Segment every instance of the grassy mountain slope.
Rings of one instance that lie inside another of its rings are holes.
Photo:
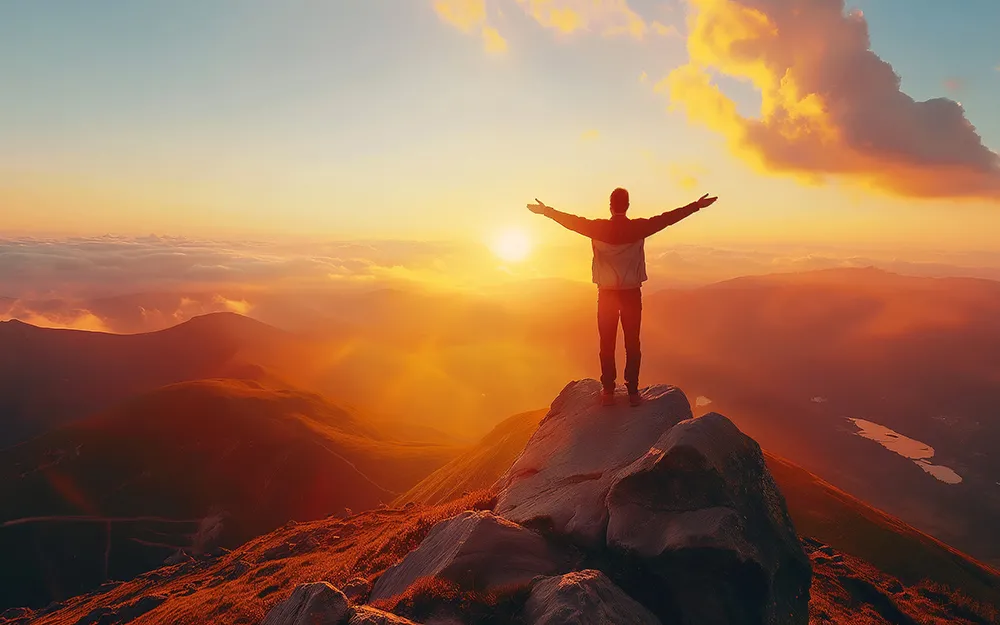
[[[220,313],[196,318],[160,332],[126,335],[35,327],[18,321],[0,321],[0,448],[37,436],[54,426],[106,409],[139,393],[147,392],[168,384],[214,377],[251,379],[263,382],[274,382],[276,377],[260,364],[293,351],[297,344],[292,336],[265,324],[232,313]]]
[[[546,410],[537,410],[516,415],[505,420],[488,433],[479,443],[427,477],[397,499],[393,505],[404,505],[410,502],[432,505],[436,505],[460,498],[463,494],[487,488],[511,466],[545,415]]]
[[[151,572],[123,584],[113,584],[36,612],[24,612],[4,625],[71,625],[97,618],[139,613],[136,625],[192,625],[210,622],[220,625],[258,623],[272,606],[288,597],[297,584],[323,580],[342,588],[356,576],[372,580],[418,545],[436,523],[467,509],[488,509],[495,501],[483,491],[437,506],[415,506],[366,512],[347,519],[327,519],[288,525],[219,556],[187,561]],[[933,584],[905,585],[856,558],[806,542],[814,573],[810,605],[810,625],[898,625],[902,623],[948,623],[952,625],[968,625],[996,622],[996,608]],[[436,602],[448,601],[445,597],[431,597]],[[383,606],[400,610],[401,604]]]
[[[0,549],[13,567],[17,561],[22,574],[17,582],[0,590],[5,606],[20,596],[36,604],[51,597],[70,596],[108,578],[125,579],[156,566],[177,549],[202,550],[218,546],[232,547],[292,520],[306,520],[371,508],[387,502],[457,455],[458,449],[441,445],[398,442],[368,425],[364,420],[311,394],[267,387],[253,381],[205,380],[172,385],[137,397],[104,414],[74,422],[0,453],[0,500],[5,501],[0,518]]]

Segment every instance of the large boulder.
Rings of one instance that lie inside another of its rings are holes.
[[[537,575],[550,575],[567,570],[569,559],[551,545],[540,535],[485,511],[467,511],[436,525],[418,547],[410,553],[398,564],[381,575],[375,584],[369,599],[371,603],[403,594],[418,578],[435,577],[456,583],[464,590],[491,590],[510,585],[525,584]]]
[[[678,424],[657,440],[647,454],[619,472],[606,498],[609,514],[607,545],[642,563],[645,570],[638,583],[662,616],[668,613],[677,622],[703,625],[726,624],[807,624],[810,565],[793,528],[783,497],[765,466],[760,446],[721,414],[713,413]]]
[[[275,605],[268,613],[260,625],[340,625],[348,620],[352,612],[346,596],[337,588],[326,582],[314,582],[298,585],[287,600]]]
[[[662,625],[656,616],[625,593],[600,571],[586,570],[555,577],[541,578],[533,583],[531,593],[525,607],[525,622],[529,625]]]
[[[599,404],[600,383],[595,380],[584,380],[568,384],[552,404],[549,412],[515,463],[499,480],[498,514],[519,524],[540,527],[568,536],[584,546],[603,546],[608,519],[605,498],[619,471],[647,453],[653,443],[676,423],[692,418],[690,403],[677,387],[661,385],[649,387],[642,391],[644,403],[638,407],[622,406],[604,407]]]

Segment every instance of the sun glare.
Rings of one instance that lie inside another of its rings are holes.
[[[502,260],[510,262],[518,262],[524,260],[529,254],[531,250],[531,242],[529,238],[523,231],[511,229],[500,233],[493,242],[492,249],[495,254]]]

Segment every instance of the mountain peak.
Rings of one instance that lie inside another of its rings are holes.
[[[17,327],[27,327],[36,328],[38,327],[15,318],[6,320],[0,320],[0,326]]]
[[[195,316],[173,327],[175,328],[184,327],[195,328],[199,327],[220,328],[230,328],[234,327],[245,328],[265,328],[269,330],[277,330],[274,327],[252,318],[238,313],[226,311],[203,314]]]

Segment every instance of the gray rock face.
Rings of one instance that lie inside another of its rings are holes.
[[[347,620],[351,613],[347,598],[340,590],[326,582],[313,582],[297,586],[287,600],[274,606],[262,621],[260,625],[340,625]]]
[[[536,580],[525,608],[525,620],[528,625],[661,625],[660,620],[644,607],[625,593],[601,572],[594,570],[585,570],[564,575]]]
[[[568,563],[565,557],[552,547],[538,534],[484,511],[467,511],[436,525],[416,550],[410,553],[397,565],[389,569],[379,577],[372,590],[370,602],[385,599],[404,593],[418,578],[436,577],[454,582],[465,590],[489,590],[504,586],[528,582],[537,575],[551,575],[566,569]]]
[[[636,408],[626,406],[604,407],[599,405],[600,383],[594,379],[570,383],[553,402],[550,410],[518,459],[499,481],[500,492],[496,513],[521,525],[540,525],[569,536],[582,545],[597,546],[604,544],[608,517],[605,499],[619,471],[645,455],[653,442],[674,425],[692,417],[690,405],[684,394],[676,387],[661,385],[642,390],[644,404]]]
[[[643,390],[645,402],[637,407],[601,407],[597,380],[573,382],[564,389],[514,465],[500,480],[496,513],[469,511],[435,526],[418,548],[377,580],[371,595],[372,602],[402,594],[419,578],[436,577],[454,582],[466,590],[486,590],[534,580],[524,616],[530,624],[583,623],[666,623],[670,625],[807,625],[810,564],[793,529],[783,497],[766,467],[759,445],[723,416],[713,413],[694,420],[686,397],[675,387],[657,386]],[[553,545],[568,542],[583,550],[581,559],[601,563],[615,583],[598,571],[571,572],[574,562]]]
[[[609,515],[607,545],[645,563],[665,591],[662,609],[676,615],[679,622],[709,625],[745,623],[776,625],[807,623],[810,566],[792,526],[784,499],[765,465],[760,447],[724,416],[714,413],[678,424],[656,441],[647,454],[619,472],[607,496]]]

